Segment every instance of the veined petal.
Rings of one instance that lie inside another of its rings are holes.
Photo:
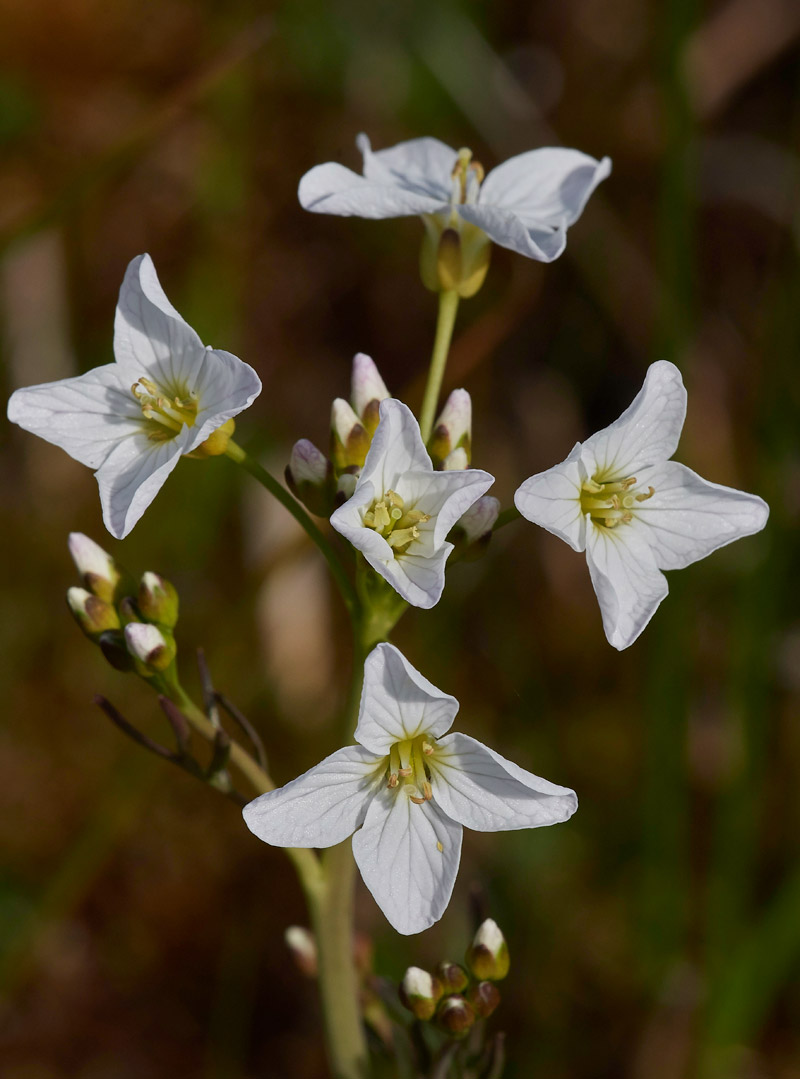
[[[529,224],[513,210],[479,203],[458,205],[457,209],[462,218],[478,227],[499,245],[538,261],[551,262],[562,254],[566,245],[566,223],[541,223]]]
[[[659,568],[668,570],[682,568],[708,555],[718,548],[764,529],[769,513],[768,505],[758,496],[706,481],[682,464],[668,461],[642,473],[642,486],[652,485],[656,492],[636,509],[637,520],[647,531],[647,538]]]
[[[376,497],[395,487],[400,476],[411,470],[433,471],[432,463],[422,440],[418,422],[407,406],[397,399],[389,398],[380,403],[380,418],[361,473],[358,486],[373,482]]]
[[[357,144],[363,155],[363,174],[369,180],[387,184],[395,184],[414,192],[436,200],[439,205],[449,202],[451,187],[451,175],[458,158],[457,152],[439,140],[431,137],[424,137],[402,142],[390,148],[373,152],[368,136],[362,134],[357,137]]]
[[[466,827],[480,831],[512,830],[550,825],[567,820],[577,809],[577,797],[571,789],[551,783],[519,767],[471,737],[453,731],[437,743],[435,752],[429,759],[434,799],[448,816]]]
[[[400,933],[406,935],[420,932],[434,924],[443,915],[451,896],[460,860],[462,826],[447,817],[432,800],[419,805],[412,802],[404,789],[390,790],[384,787],[371,800],[363,827],[353,836],[353,852],[364,881],[389,922]]]
[[[456,522],[494,483],[494,477],[480,469],[469,469],[437,472],[429,470],[409,470],[397,482],[398,493],[416,509],[431,516],[431,521],[426,523],[432,527],[432,541],[434,550],[439,548]],[[419,530],[425,531],[424,524]]]
[[[324,848],[340,843],[360,827],[364,820],[368,805],[381,780],[381,760],[360,746],[350,746],[338,750],[297,778],[282,787],[259,796],[243,808],[243,816],[248,828],[261,840],[274,846],[309,848]]]
[[[452,696],[441,691],[416,670],[396,647],[388,643],[381,643],[374,648],[365,661],[364,676],[358,723],[355,733],[355,739],[373,753],[387,755],[394,744],[427,733],[434,737],[442,736],[451,726],[459,707],[458,701]]]
[[[195,448],[215,430],[229,419],[237,415],[251,404],[262,390],[261,381],[253,368],[229,352],[208,348],[205,352],[198,371],[195,386],[199,404],[190,450]]]
[[[611,160],[606,157],[599,161],[577,150],[556,147],[537,149],[512,157],[489,172],[480,190],[479,205],[491,205],[514,211],[530,228],[536,224],[569,225],[575,222],[582,212],[588,199],[598,184],[611,173]]]
[[[591,579],[600,605],[604,629],[610,644],[621,651],[633,643],[643,630],[668,592],[667,582],[657,565],[645,531],[635,519],[629,524],[624,524],[612,529],[587,523],[586,550]]]
[[[8,404],[9,420],[66,451],[72,457],[90,468],[98,468],[121,439],[140,431],[142,427],[141,409],[129,391],[124,388],[116,363],[89,370],[81,376],[19,389],[12,394]]]
[[[646,467],[668,459],[676,450],[685,418],[687,397],[680,372],[675,365],[667,361],[659,361],[649,366],[643,386],[631,404],[615,422],[593,435],[583,443],[583,459],[590,476],[601,483],[626,478]]]
[[[163,442],[153,442],[141,431],[126,438],[117,444],[95,474],[99,488],[104,522],[110,533],[120,540],[129,533],[149,506],[191,442],[191,428],[184,427],[174,438]]]
[[[582,444],[577,444],[566,459],[561,463],[526,480],[515,493],[514,502],[520,513],[528,520],[546,529],[566,542],[576,551],[584,551],[586,544],[586,521],[582,512],[580,498],[581,486],[587,478],[586,470],[581,461]]]
[[[129,386],[145,374],[153,379],[161,389],[180,396],[194,389],[205,350],[200,338],[169,302],[160,285],[150,255],[144,254],[133,259],[128,267],[121,287],[115,316],[114,337],[114,352],[122,377]]]
[[[436,550],[429,553],[419,554],[413,553],[419,544],[414,544],[407,552],[397,557],[394,563],[385,567],[385,572],[379,570],[407,602],[422,609],[429,609],[436,605],[441,597],[445,582],[445,564],[455,545],[447,541]]]
[[[337,163],[331,162],[314,167],[301,178],[298,189],[298,198],[303,208],[312,212],[377,219],[432,213],[443,208],[442,200],[389,182],[380,182],[368,179]]]

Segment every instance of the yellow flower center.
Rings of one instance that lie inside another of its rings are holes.
[[[431,515],[412,509],[407,509],[404,501],[394,490],[387,490],[381,498],[374,501],[362,518],[365,526],[373,529],[383,536],[397,555],[405,553],[412,542],[420,537],[418,525],[429,520]]]
[[[580,496],[582,514],[589,513],[593,522],[597,525],[611,528],[630,523],[633,518],[633,512],[638,504],[651,498],[655,494],[655,490],[651,485],[645,493],[636,493],[632,490],[637,482],[636,477],[629,477],[619,481],[601,483],[592,478],[582,484]]]
[[[431,777],[426,758],[430,758],[435,752],[434,742],[426,735],[420,735],[414,738],[395,743],[390,752],[387,767],[387,785],[389,789],[405,788],[412,802],[420,805],[432,798]],[[417,794],[410,794],[409,787],[417,790]]]
[[[453,180],[457,181],[451,199],[451,203],[474,203],[477,199],[478,192],[485,175],[484,167],[478,162],[472,160],[472,151],[466,148],[458,150],[458,157],[451,174]]]
[[[147,377],[142,377],[130,389],[141,408],[143,417],[146,422],[147,437],[152,441],[166,441],[175,437],[182,429],[184,425],[190,427],[194,425],[198,409],[198,395],[192,391],[187,393],[165,392]]]

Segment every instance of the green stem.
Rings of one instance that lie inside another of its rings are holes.
[[[435,416],[455,322],[459,301],[459,296],[457,290],[444,290],[439,293],[439,306],[435,338],[428,377],[420,415],[420,428],[423,442],[427,443],[432,433]]]
[[[213,743],[217,730],[204,713],[192,700],[177,681],[171,681],[166,689],[190,724],[206,741]],[[243,775],[258,794],[265,793],[275,789],[275,785],[271,778],[249,754],[238,743],[231,741],[229,762]],[[307,897],[313,891],[318,891],[322,881],[320,861],[312,849],[286,848],[287,855],[295,866]]]
[[[358,973],[355,966],[353,933],[355,870],[351,841],[347,840],[325,851],[323,857],[323,886],[308,897],[310,913],[317,946],[319,988],[328,1053],[333,1079],[365,1079],[369,1070],[367,1049],[361,1014]]]
[[[359,612],[358,598],[351,582],[333,547],[299,502],[265,469],[251,457],[234,441],[230,440],[225,452],[228,457],[242,466],[278,500],[298,522],[312,540],[318,547],[325,558],[351,617],[356,618]]]

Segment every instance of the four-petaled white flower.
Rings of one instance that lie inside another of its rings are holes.
[[[128,534],[154,498],[182,455],[197,450],[213,433],[250,405],[262,388],[254,369],[226,351],[208,348],[171,305],[161,287],[149,254],[134,258],[127,269],[120,291],[115,320],[114,347],[116,362],[91,370],[80,376],[17,390],[8,402],[9,419],[61,448],[86,466],[95,469],[106,527],[118,539]]]
[[[331,524],[362,553],[367,561],[409,604],[428,609],[438,602],[444,587],[445,563],[454,546],[445,540],[450,530],[473,503],[482,496],[494,481],[492,476],[482,470],[435,471],[422,441],[418,423],[406,405],[393,398],[380,403],[380,420],[351,498],[331,515]]]
[[[353,835],[353,852],[365,883],[393,927],[405,935],[420,932],[438,920],[447,907],[459,865],[463,826],[480,831],[514,830],[555,824],[567,820],[577,808],[576,793],[531,774],[470,737],[456,732],[447,735],[458,709],[458,700],[434,687],[391,644],[379,644],[367,658],[355,745],[338,750],[292,782],[253,800],[243,811],[247,827],[262,840],[275,846],[330,847]]]
[[[577,150],[562,148],[541,148],[512,157],[486,174],[469,150],[456,151],[435,138],[414,139],[375,153],[363,133],[356,141],[363,155],[363,177],[334,161],[314,167],[302,177],[297,194],[304,209],[316,212],[376,219],[423,214],[429,227],[463,229],[463,223],[476,227],[496,243],[535,260],[549,262],[560,256],[565,247],[567,228],[577,220],[594,188],[611,173],[610,159],[597,160]]]
[[[586,551],[591,579],[599,601],[606,637],[616,649],[625,649],[638,637],[669,590],[662,571],[683,568],[735,540],[763,529],[770,510],[760,497],[705,481],[684,465],[668,460],[677,447],[686,412],[686,393],[678,368],[663,360],[650,366],[643,387],[627,410],[611,425],[575,446],[564,462],[525,481],[514,495],[520,514],[566,541],[576,551]]]

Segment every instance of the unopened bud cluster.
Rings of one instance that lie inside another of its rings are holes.
[[[130,576],[111,556],[85,535],[73,532],[69,538],[69,549],[84,586],[72,587],[67,592],[68,605],[78,624],[87,637],[99,646],[108,662],[118,670],[127,671],[133,670],[144,678],[153,678],[165,672],[175,660],[176,646],[173,631],[178,619],[179,603],[177,591],[169,581],[154,572],[145,572],[137,585]]]
[[[494,983],[507,975],[509,967],[508,949],[502,933],[494,920],[488,919],[479,928],[466,954],[465,967],[449,961],[440,962],[433,974],[418,967],[409,967],[399,987],[399,996],[404,1006],[420,1021],[433,1021],[436,1026],[452,1038],[464,1038],[479,1018],[488,1018],[497,1008],[501,999],[500,992]]]

